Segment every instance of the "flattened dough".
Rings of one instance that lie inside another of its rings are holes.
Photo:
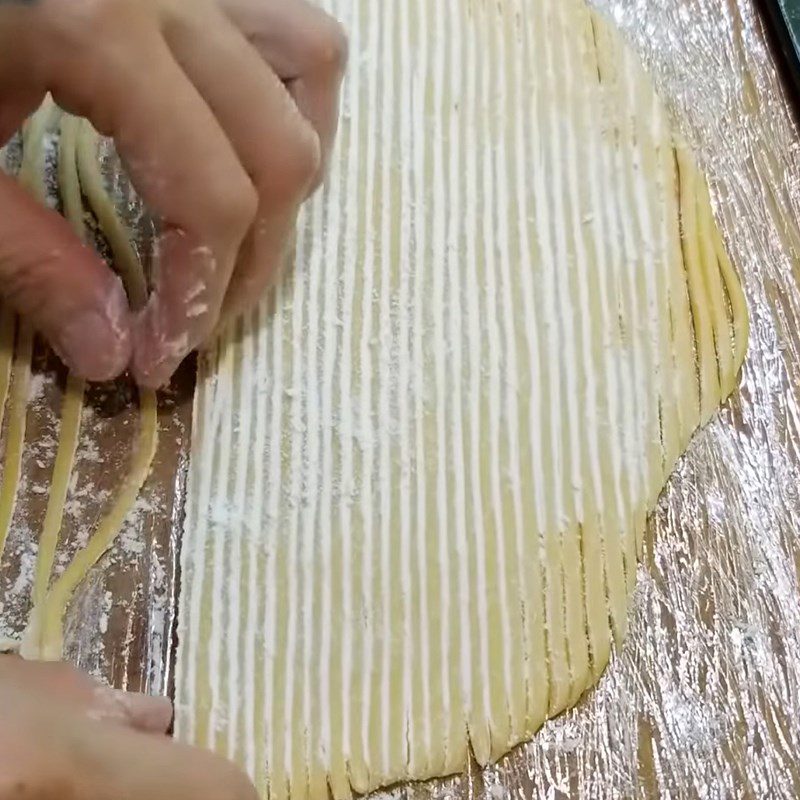
[[[404,780],[440,776],[463,770],[470,745],[481,764],[499,758],[594,684],[624,632],[647,515],[690,437],[734,388],[749,335],[744,297],[713,219],[707,185],[678,139],[641,66],[612,29],[578,0],[338,0],[331,4],[351,30],[353,52],[341,141],[328,189],[305,213],[291,274],[254,317],[223,338],[201,361],[185,531],[177,677],[178,735],[236,758],[249,769],[265,798],[342,798]]]

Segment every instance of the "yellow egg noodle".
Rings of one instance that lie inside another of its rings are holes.
[[[20,653],[28,659],[59,660],[63,655],[63,618],[73,594],[95,564],[113,544],[150,471],[158,440],[157,401],[154,391],[140,389],[140,428],[129,468],[116,495],[90,540],[60,575],[52,575],[80,434],[85,382],[70,373],[63,398],[58,443],[45,516],[39,541],[32,593],[32,612],[21,642],[17,644]],[[107,242],[133,307],[141,308],[146,301],[147,292],[143,269],[132,246],[129,232],[120,218],[105,187],[98,159],[99,136],[89,123],[62,112],[48,99],[22,130],[23,158],[18,180],[36,197],[45,203],[45,137],[58,128],[58,182],[65,216],[80,239],[87,240],[83,200],[85,196]],[[0,312],[0,407],[5,408],[13,361],[13,381],[9,401],[7,442],[3,462],[3,477],[0,486],[0,556],[12,521],[19,486],[28,399],[33,339],[33,331],[23,322],[19,322],[16,346],[14,350],[14,315],[4,306]]]

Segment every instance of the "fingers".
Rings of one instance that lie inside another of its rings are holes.
[[[0,222],[0,293],[9,306],[28,319],[49,341],[72,371],[87,379],[104,380],[116,377],[127,365],[131,353],[130,316],[122,285],[96,254],[77,240],[67,224],[54,213],[41,207],[10,178],[0,173],[0,207],[4,210]],[[15,58],[7,58],[0,67],[0,145],[4,144],[41,103],[45,94],[44,83],[34,70],[25,71],[14,67]],[[17,41],[11,53],[28,52],[28,43]],[[13,26],[5,26],[6,36]]]
[[[48,694],[62,702],[80,706],[90,705],[96,684],[91,677],[64,663],[48,662],[28,662],[16,656],[0,656],[0,683],[5,687],[13,687],[18,691],[28,691],[40,696]]]
[[[262,60],[236,29],[221,16],[215,25],[201,24],[193,18],[183,19],[166,30],[167,38],[177,59],[220,123],[258,193],[260,212],[267,206],[274,213],[297,210],[319,166],[319,139],[302,116],[275,72]]]
[[[212,754],[177,744],[167,737],[144,734],[130,727],[96,720],[86,714],[74,697],[75,685],[84,693],[91,680],[62,665],[37,665],[9,657],[0,659],[0,706],[3,711],[3,723],[0,727],[0,798],[37,798],[41,800],[63,800],[67,798],[146,798],[150,800],[259,800],[256,792],[244,774],[231,764]],[[45,679],[62,688],[58,691],[51,689]]]
[[[18,691],[27,691],[44,698],[70,706],[90,719],[112,723],[150,734],[164,734],[168,728],[172,717],[172,705],[169,699],[116,690],[101,684],[86,674],[65,663],[57,662],[29,662],[17,657],[1,656],[0,661],[0,683],[6,686],[15,686]]]
[[[171,701],[167,698],[123,691],[96,684],[94,688],[91,705],[89,709],[88,716],[99,721],[109,722],[124,726],[143,733],[162,735],[166,733],[172,720],[173,712]]]
[[[98,48],[87,54],[88,63],[73,63],[61,76],[53,93],[59,103],[74,113],[88,117],[102,133],[112,136],[135,185],[148,206],[164,220],[164,232],[157,246],[153,296],[135,326],[133,372],[141,384],[155,387],[166,381],[183,358],[209,335],[217,321],[238,251],[255,215],[257,199],[254,187],[216,117],[172,56],[158,28],[150,28],[148,18],[134,16],[126,21],[129,46],[119,48],[120,34],[113,37],[116,48]]]
[[[131,321],[125,294],[120,282],[95,252],[81,244],[61,217],[42,207],[7,176],[0,173],[0,265],[0,295],[17,312],[25,316],[49,340],[64,362],[78,375],[91,380],[105,380],[116,376],[126,367],[131,355]]]
[[[224,317],[237,315],[258,301],[278,270],[294,227],[298,210],[319,170],[319,138],[301,114],[278,77],[258,54],[226,20],[220,19],[219,24],[210,27],[184,23],[167,30],[168,40],[177,59],[219,120],[258,192],[259,204],[255,222],[244,245],[225,302]]]
[[[271,0],[255,3],[250,0],[223,0],[222,5],[229,16],[286,84],[299,109],[314,127],[320,139],[322,150],[322,168],[315,185],[321,178],[328,160],[338,127],[341,86],[348,57],[348,47],[346,33],[338,22],[319,8],[303,0],[288,3],[283,0]]]
[[[166,382],[184,357],[212,333],[222,314],[237,315],[255,302],[276,273],[294,228],[298,208],[318,180],[335,134],[346,43],[338,24],[303,0],[292,3],[225,0],[237,25],[249,22],[255,49],[213,3],[198,1],[189,14],[180,3],[154,11],[150,5],[125,2],[77,5],[51,18],[48,46],[39,48],[33,85],[46,85],[64,109],[89,119],[100,132],[112,137],[144,202],[165,222],[157,245],[153,294],[145,310],[131,321],[119,288],[108,289],[109,274],[98,284],[111,312],[121,317],[116,331],[105,332],[102,322],[69,324],[60,307],[76,294],[50,292],[40,327],[74,370],[93,380],[117,374],[129,353],[135,378],[145,386],[156,387]],[[11,282],[8,297],[21,312],[37,304],[26,300],[38,284],[17,269],[21,291]],[[39,272],[53,273],[63,253],[46,258],[47,239],[37,236],[39,250],[24,265],[39,264]],[[85,288],[86,268],[68,269],[64,280]],[[0,137],[27,110],[19,108],[12,123],[0,115]],[[10,265],[21,261],[13,239],[0,246],[14,252]],[[95,364],[107,341],[106,363]],[[0,186],[0,201],[10,191]]]
[[[287,243],[294,233],[294,220],[264,217],[258,223],[251,232],[242,250],[239,265],[231,280],[225,300],[218,330],[222,329],[228,324],[257,305],[267,291],[278,279],[281,267],[286,257]]]
[[[148,800],[258,800],[258,795],[247,777],[232,764],[210,753],[178,744],[166,738],[147,737],[125,729],[109,730],[106,736],[90,729],[85,734],[86,743],[80,749],[86,754],[82,771],[90,780],[88,797],[148,798]]]

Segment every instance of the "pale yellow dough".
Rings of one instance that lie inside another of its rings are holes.
[[[597,680],[623,636],[648,514],[689,439],[734,388],[749,337],[744,296],[713,218],[707,183],[678,137],[641,66],[612,28],[577,0],[338,0],[330,4],[351,29],[353,61],[346,89],[342,133],[328,188],[304,213],[291,275],[251,318],[222,338],[201,360],[187,501],[177,664],[177,735],[235,758],[250,771],[263,797],[319,800],[461,771],[471,746],[480,764],[496,760],[574,702]]]
[[[27,408],[31,371],[34,331],[23,319],[15,325],[13,312],[4,305],[0,311],[0,402],[3,408],[0,419],[4,416],[12,367],[13,371],[8,417],[8,427],[0,486],[0,558],[3,553],[14,513],[20,476],[27,418]],[[48,99],[23,128],[23,159],[19,174],[19,183],[35,198],[44,203],[46,193],[44,180],[45,170],[44,160],[45,156],[44,137],[57,119],[60,111]],[[14,339],[15,326],[17,331],[16,350]]]
[[[44,522],[40,536],[32,594],[33,609],[39,608],[46,598],[53,569],[69,486],[79,441],[85,386],[85,381],[69,373],[61,413],[58,445]],[[77,169],[77,148],[81,121],[70,115],[64,115],[61,121],[58,157],[58,176],[64,214],[77,236],[84,242],[87,238],[80,184]]]

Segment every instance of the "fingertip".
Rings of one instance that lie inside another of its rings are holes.
[[[170,699],[165,697],[156,697],[145,695],[139,695],[132,708],[131,721],[134,728],[143,732],[161,735],[166,734],[172,724],[174,712],[173,705]]]
[[[95,251],[82,243],[62,217],[40,205],[10,178],[0,173],[0,206],[8,211],[0,220],[0,293],[7,304],[48,340],[53,348],[72,371],[88,380],[107,380],[122,373],[131,358],[131,319],[127,298],[121,283]]]
[[[187,322],[180,319],[172,308],[163,302],[159,294],[154,294],[134,323],[132,335],[132,348],[131,371],[135,381],[140,387],[156,390],[166,386],[182,362],[189,354],[196,344],[190,335]]]
[[[152,336],[143,331],[138,335],[134,334],[134,345],[131,366],[131,373],[138,386],[147,389],[158,390],[167,386],[183,360],[190,352],[183,340],[177,340],[171,345],[167,345],[162,341],[160,347]]]
[[[99,314],[90,311],[81,315],[66,325],[52,345],[57,354],[68,368],[76,375],[86,380],[99,382],[113,380],[123,372],[130,358],[131,349],[129,336],[123,336],[115,340],[108,333],[108,326]]]
[[[96,719],[122,724],[141,732],[152,734],[165,734],[172,720],[173,712],[172,702],[167,698],[117,690],[100,686],[95,693],[94,706],[89,715]]]
[[[156,287],[147,304],[135,320],[133,328],[133,353],[130,367],[139,386],[156,390],[167,384],[184,359],[208,338],[217,322],[231,266],[227,263],[221,266],[211,249],[186,233],[173,229],[164,233],[159,240]]]
[[[126,296],[119,279],[113,278],[104,300],[91,307],[74,311],[51,332],[45,331],[52,347],[70,370],[87,380],[94,381],[110,380],[119,376],[127,367],[131,359],[132,349],[131,320]]]

